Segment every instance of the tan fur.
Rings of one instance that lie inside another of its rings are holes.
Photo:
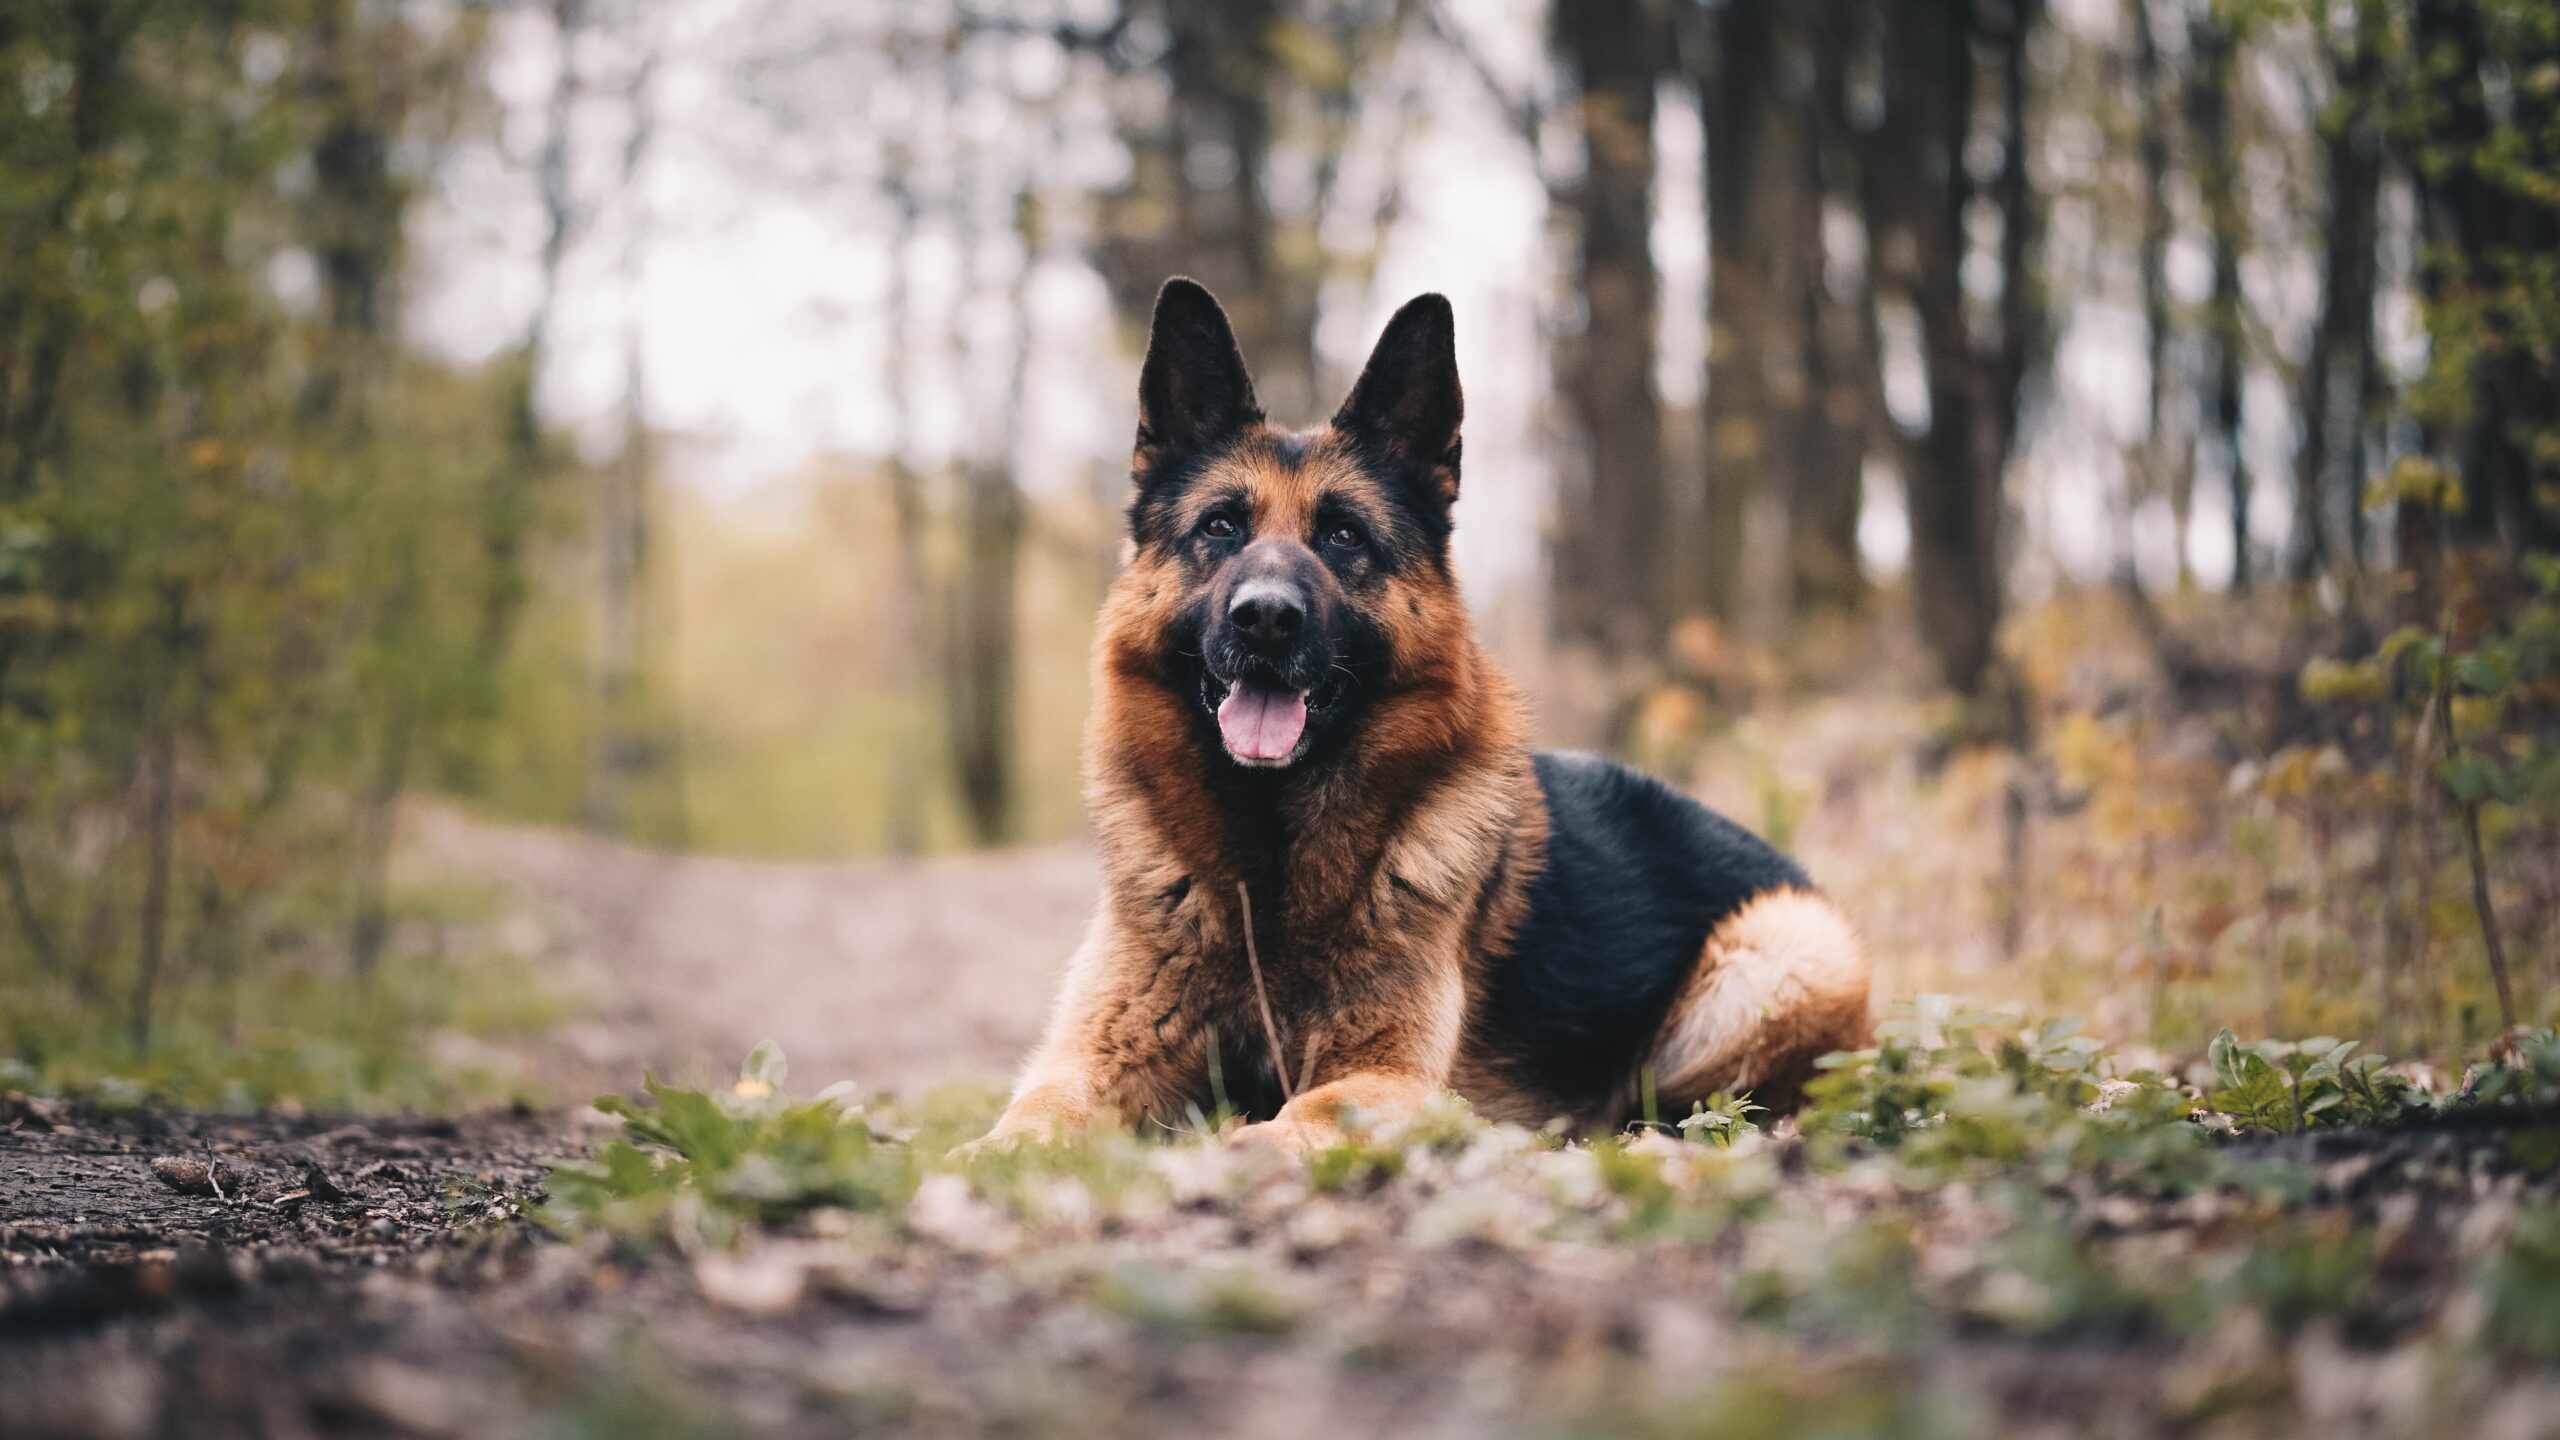
[[[1765,1103],[1790,1104],[1820,1055],[1864,1045],[1868,1030],[1869,967],[1862,947],[1847,919],[1827,899],[1807,891],[1781,890],[1758,896],[1721,923],[1706,939],[1697,971],[1666,1017],[1649,1060],[1661,1104],[1681,1108],[1715,1093],[1751,1093]]]

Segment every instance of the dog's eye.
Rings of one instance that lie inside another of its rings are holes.
[[[1345,522],[1334,525],[1327,533],[1326,538],[1328,543],[1345,549],[1356,548],[1366,543],[1367,537],[1366,532],[1356,524]]]
[[[1203,534],[1216,539],[1234,538],[1238,533],[1237,523],[1232,517],[1224,513],[1213,513],[1204,519],[1200,527]]]

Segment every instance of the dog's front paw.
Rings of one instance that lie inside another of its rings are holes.
[[[1303,1155],[1327,1148],[1341,1138],[1331,1128],[1293,1119],[1276,1119],[1269,1121],[1244,1125],[1228,1132],[1224,1143],[1231,1149],[1264,1151],[1294,1155]]]
[[[945,1153],[946,1160],[964,1166],[984,1156],[1007,1153],[1019,1147],[1023,1141],[1021,1136],[992,1132],[977,1139],[955,1146]]]

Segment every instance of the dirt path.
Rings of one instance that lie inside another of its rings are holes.
[[[946,1079],[1003,1077],[1037,1034],[1058,969],[1077,942],[1099,885],[1095,858],[1081,849],[1017,850],[934,860],[790,863],[660,854],[572,833],[493,824],[444,807],[419,806],[407,819],[403,866],[411,879],[492,883],[569,929],[569,950],[596,1003],[535,1069],[572,1096],[600,1082],[627,1089],[644,1066],[679,1078],[724,1074],[761,1039],[776,1040],[790,1059],[796,1088],[814,1089],[842,1078],[898,1091]]]

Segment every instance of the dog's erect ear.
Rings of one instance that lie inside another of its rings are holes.
[[[1165,282],[1157,298],[1140,383],[1140,418],[1136,439],[1135,468],[1142,471],[1167,458],[1202,452],[1263,419],[1229,320],[1215,298],[1194,280],[1177,276]]]
[[[1459,489],[1460,437],[1463,403],[1455,356],[1453,312],[1447,299],[1435,292],[1412,299],[1391,318],[1355,386],[1332,422],[1336,429],[1351,436],[1405,480],[1444,506],[1454,503]]]

